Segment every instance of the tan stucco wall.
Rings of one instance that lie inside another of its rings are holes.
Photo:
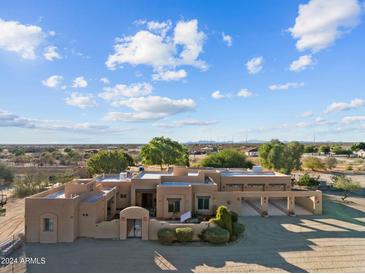
[[[120,221],[119,219],[115,219],[111,221],[104,221],[96,224],[95,227],[95,231],[93,237],[99,239],[119,239],[120,237]]]

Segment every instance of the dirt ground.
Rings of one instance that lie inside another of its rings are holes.
[[[5,188],[1,191],[8,196],[8,200],[6,206],[5,205],[6,211],[6,216],[0,216],[0,242],[4,241],[13,235],[24,232],[24,199],[10,198],[11,194],[9,190]]]
[[[356,198],[349,203],[343,204],[335,193],[325,197],[323,215],[294,217],[278,216],[266,218],[258,217],[241,217],[240,221],[246,225],[245,237],[231,244],[220,246],[215,246],[203,243],[195,243],[184,245],[164,246],[154,241],[144,241],[137,239],[130,239],[126,241],[108,240],[78,239],[75,243],[50,245],[28,244],[14,255],[16,257],[45,258],[46,264],[27,264],[23,270],[29,272],[202,272],[352,272],[365,272],[365,198]]]

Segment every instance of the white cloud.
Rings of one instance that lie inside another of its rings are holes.
[[[232,38],[231,36],[227,34],[227,36],[223,31],[222,35],[222,39],[224,43],[225,42],[229,48],[230,47],[232,46]]]
[[[253,94],[252,92],[247,89],[241,89],[241,90],[237,92],[237,96],[247,98],[247,97],[251,97]]]
[[[350,124],[358,122],[362,122],[365,121],[365,116],[346,116],[342,118],[342,123],[346,124]]]
[[[74,123],[62,121],[45,120],[33,119],[22,117],[8,112],[0,109],[0,127],[11,127],[20,128],[41,130],[52,131],[60,131],[62,132],[67,131],[79,133],[119,133],[124,131],[127,129],[119,128],[111,128],[105,125],[100,125],[88,123]]]
[[[303,55],[298,58],[298,59],[293,61],[290,65],[290,71],[294,71],[296,72],[301,71],[306,69],[314,63],[311,55]]]
[[[361,8],[361,4],[356,0],[311,0],[306,4],[299,5],[299,13],[296,19],[295,24],[292,28],[288,28],[294,38],[298,40],[296,44],[297,49],[301,51],[305,50],[309,50],[316,52],[328,47],[334,43],[337,38],[341,37],[344,33],[348,32],[358,24],[360,20]]]
[[[296,124],[297,127],[304,128],[314,127],[323,126],[333,125],[338,124],[335,122],[326,120],[321,117],[318,117],[312,121],[308,122],[300,122]]]
[[[109,85],[110,83],[109,79],[105,77],[101,77],[103,78],[100,78],[100,82],[106,85]]]
[[[86,80],[85,80],[83,76],[82,76],[75,78],[72,85],[73,88],[84,88],[88,86],[88,84]]]
[[[304,112],[300,115],[303,117],[309,117],[313,116],[313,112],[309,111],[305,111],[307,112]]]
[[[281,90],[296,89],[304,86],[304,83],[302,82],[286,82],[288,83],[278,84],[274,84],[269,86],[269,89],[274,91],[277,90]]]
[[[57,47],[53,46],[48,46],[50,47],[45,48],[44,53],[43,55],[46,60],[50,61],[54,61],[56,59],[62,59],[61,55],[57,52]]]
[[[344,111],[358,108],[363,107],[365,106],[365,100],[363,99],[354,99],[348,103],[344,102],[334,102],[326,108],[324,112],[326,113],[330,113],[335,112]]]
[[[264,61],[262,56],[258,57],[256,57],[251,59],[246,63],[246,67],[249,74],[255,74],[261,71],[263,67],[263,61]]]
[[[42,30],[39,26],[31,25],[24,25],[16,21],[5,21],[0,18],[0,49],[1,49],[19,54],[22,58],[27,59],[35,59],[36,57],[35,51],[38,47],[44,40],[46,36]]]
[[[185,78],[187,75],[186,71],[183,69],[179,69],[181,70],[173,71],[175,70],[168,71],[160,70],[152,75],[152,79],[156,81],[177,81]]]
[[[126,63],[133,65],[140,65],[142,64],[152,66],[154,70],[173,68],[180,65],[189,65],[197,67],[205,70],[207,66],[204,61],[198,59],[200,54],[203,50],[203,46],[205,39],[205,34],[198,30],[198,20],[192,20],[190,21],[179,21],[175,26],[173,35],[168,35],[154,30],[162,28],[167,31],[163,23],[151,22],[146,23],[149,30],[144,30],[138,31],[134,36],[127,36],[117,39],[114,49],[114,53],[108,56],[106,66],[110,69],[116,69],[118,65]]]
[[[146,22],[147,27],[150,31],[154,31],[161,34],[163,38],[164,37],[165,37],[167,32],[171,29],[171,26],[172,24],[170,20],[166,20],[168,21],[158,22],[154,21],[150,21]]]
[[[177,99],[177,100],[165,97],[155,96],[149,96],[145,97],[131,98],[128,99],[116,101],[113,104],[116,106],[122,106],[130,108],[135,112],[129,112],[125,113],[119,112],[109,112],[104,119],[109,120],[141,121],[156,120],[168,117],[180,113],[194,110],[196,105],[192,99]]]
[[[66,104],[80,108],[85,109],[85,108],[94,107],[97,105],[93,95],[92,94],[88,94],[84,95],[80,93],[76,92],[72,92],[70,96],[65,99]]]
[[[114,88],[107,87],[109,88],[104,88],[105,91],[99,94],[99,97],[103,98],[105,100],[109,100],[109,101],[121,99],[123,97],[138,97],[147,95],[151,94],[153,89],[152,85],[151,85],[147,83],[135,83],[133,84],[128,85],[122,84],[118,84],[113,87]]]
[[[54,75],[44,80],[42,80],[42,84],[50,88],[58,88],[60,85],[62,81],[63,77],[59,75]]]
[[[215,124],[217,124],[217,121],[204,121],[192,119],[190,120],[183,120],[167,123],[160,123],[154,124],[155,126],[165,128],[178,128],[188,126],[207,126]]]
[[[226,96],[222,94],[219,90],[215,91],[211,94],[211,97],[214,99],[218,99],[216,100],[221,99],[222,99],[226,97]]]

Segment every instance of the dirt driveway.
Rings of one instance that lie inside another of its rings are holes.
[[[30,264],[26,267],[28,272],[195,272],[254,272],[262,271],[269,272],[365,272],[365,211],[356,206],[349,207],[334,200],[325,200],[323,216],[309,216],[295,217],[279,216],[267,218],[257,217],[241,217],[241,221],[246,224],[247,229],[244,238],[232,244],[219,246],[197,243],[186,245],[164,246],[152,241],[143,241],[135,239],[124,241],[81,239],[71,244],[59,244],[51,245],[29,244],[15,255],[36,258],[46,257],[46,264]]]

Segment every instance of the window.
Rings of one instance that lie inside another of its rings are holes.
[[[44,218],[44,226],[43,230],[46,232],[53,232],[53,224],[54,224],[52,219],[48,218]]]
[[[121,193],[120,198],[127,198],[127,194],[122,194]]]
[[[168,199],[168,212],[180,212],[180,199]]]
[[[209,203],[210,197],[208,196],[201,196],[203,197],[198,197],[198,210],[209,210]]]

